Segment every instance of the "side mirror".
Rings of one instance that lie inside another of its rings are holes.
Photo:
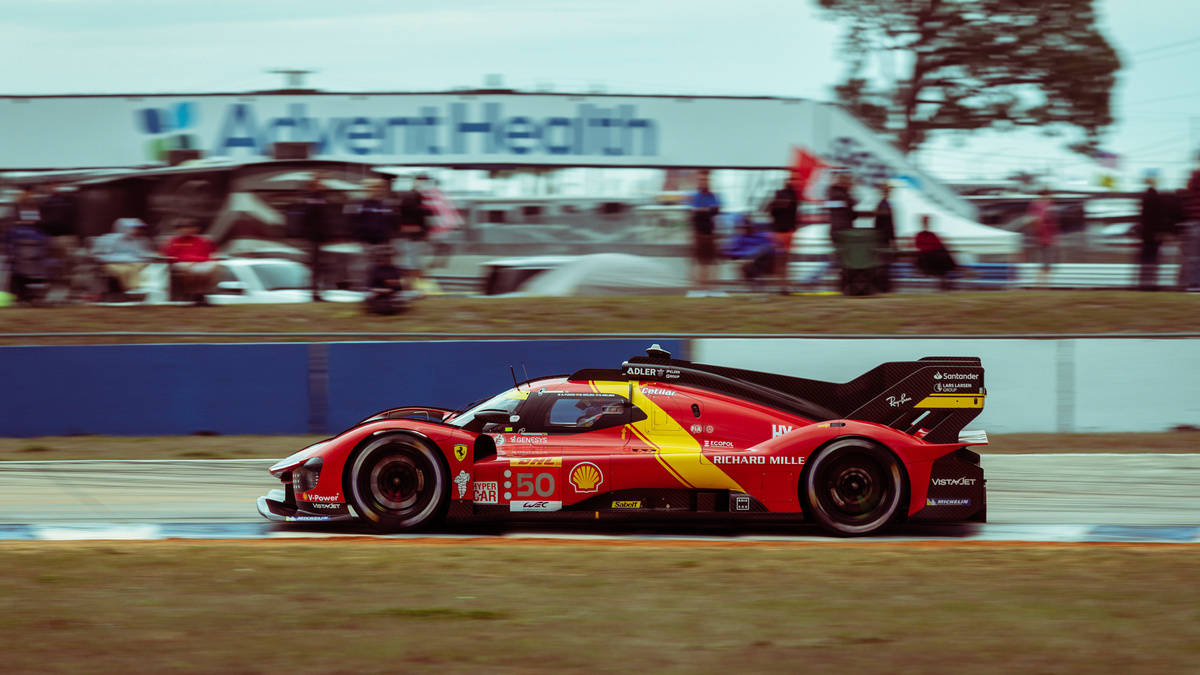
[[[243,283],[236,281],[221,281],[216,286],[216,292],[220,293],[238,295],[245,294],[246,288]]]
[[[512,415],[509,411],[499,410],[485,410],[475,413],[474,418],[486,424],[502,424],[514,423],[520,419],[518,415]]]

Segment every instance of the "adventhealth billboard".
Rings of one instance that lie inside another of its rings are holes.
[[[0,97],[0,169],[37,169],[144,166],[159,163],[170,148],[196,148],[209,157],[252,159],[268,156],[275,142],[310,142],[317,158],[404,165],[479,166],[512,165],[557,166],[782,168],[790,164],[792,147],[802,147],[846,165],[868,178],[902,176],[938,202],[965,215],[974,209],[908,163],[902,155],[836,106],[796,99],[593,95],[439,93],[435,94],[309,94]]]

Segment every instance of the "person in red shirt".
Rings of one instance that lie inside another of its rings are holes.
[[[924,213],[920,218],[922,229],[914,236],[914,245],[917,251],[916,266],[924,274],[939,277],[939,287],[943,290],[951,290],[950,272],[957,268],[957,263],[938,235],[930,230],[930,216]]]
[[[184,220],[177,227],[177,234],[165,243],[161,255],[170,259],[172,282],[180,296],[199,305],[207,305],[206,294],[212,289],[217,270],[217,264],[214,260],[215,247],[211,240],[201,235],[199,224],[193,220]]]
[[[1044,287],[1048,285],[1052,265],[1057,262],[1056,247],[1059,230],[1049,189],[1043,189],[1037,199],[1030,203],[1027,214],[1028,220],[1028,235],[1032,242],[1033,262],[1041,262],[1036,285]]]

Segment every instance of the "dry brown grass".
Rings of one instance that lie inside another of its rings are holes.
[[[336,303],[210,307],[206,308],[164,306],[27,308],[0,309],[0,332],[25,334],[55,332],[253,332],[284,333],[274,337],[254,337],[254,341],[327,339],[286,334],[305,332],[381,332],[399,334],[379,339],[409,339],[413,333],[483,334],[504,333],[542,334],[629,333],[648,335],[733,333],[738,334],[956,334],[1147,333],[1200,332],[1200,297],[1194,294],[1103,291],[910,293],[871,297],[746,295],[721,298],[650,297],[501,299],[434,296],[418,301],[408,313],[395,317],[366,316],[358,306]],[[246,341],[245,337],[104,336],[3,337],[0,344],[73,344],[184,341]]]
[[[24,438],[0,438],[0,461],[107,459],[207,459],[282,458],[318,440],[321,436],[306,435],[302,436],[191,436],[145,437],[85,436]],[[1200,433],[1194,432],[1156,433],[1062,434],[1023,434],[991,435],[989,445],[974,448],[983,454],[1057,452],[1185,453],[1200,452]]]
[[[829,545],[745,547],[689,546],[410,544],[399,541],[221,543],[8,543],[0,546],[0,621],[6,672],[552,672],[875,672],[985,673],[1038,672],[1189,672],[1200,659],[1200,554],[1185,547],[1114,547]]]

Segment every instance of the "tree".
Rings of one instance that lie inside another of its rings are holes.
[[[849,63],[844,80],[833,88],[839,101],[866,123],[891,136],[905,154],[919,148],[934,131],[953,130],[1003,129],[1019,126],[1043,127],[1051,135],[1073,126],[1082,132],[1082,138],[1070,148],[1088,154],[1097,149],[1102,132],[1111,124],[1110,93],[1121,60],[1096,26],[1091,0],[815,0],[831,17],[850,23],[841,48]],[[878,57],[882,72],[873,76],[868,67],[872,56]]]

